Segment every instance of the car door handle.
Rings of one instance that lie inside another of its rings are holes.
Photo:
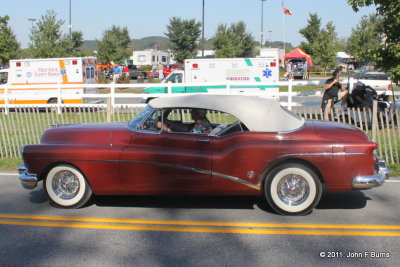
[[[199,143],[209,143],[210,141],[210,139],[206,138],[208,139],[200,139],[196,141]]]

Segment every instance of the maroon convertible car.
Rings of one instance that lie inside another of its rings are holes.
[[[318,204],[323,189],[332,192],[366,189],[382,185],[389,176],[385,161],[376,157],[374,152],[378,146],[369,140],[368,136],[355,127],[339,123],[305,120],[282,107],[274,100],[250,96],[189,95],[154,99],[135,117],[127,123],[116,123],[69,125],[58,125],[44,132],[40,144],[23,146],[23,163],[19,168],[20,180],[25,188],[34,189],[39,181],[43,181],[44,190],[53,206],[65,208],[81,208],[93,195],[168,195],[173,194],[196,195],[257,195],[264,196],[272,208],[281,214],[299,215],[309,213]],[[187,113],[193,109],[206,110],[211,127],[208,133],[194,133],[190,130],[195,123]]]

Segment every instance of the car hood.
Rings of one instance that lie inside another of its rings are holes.
[[[41,143],[46,144],[65,144],[88,145],[110,145],[121,142],[121,138],[122,139],[130,138],[130,131],[125,128],[126,123],[102,123],[98,124],[74,124],[58,125],[45,131],[41,139]]]
[[[353,126],[346,124],[333,122],[321,121],[313,121],[314,130],[317,135],[325,139],[334,140],[360,141],[370,141],[367,135],[359,129]]]

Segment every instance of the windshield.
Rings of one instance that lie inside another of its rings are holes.
[[[128,126],[129,127],[133,129],[137,129],[138,125],[139,125],[153,112],[153,108],[149,105],[148,105],[138,113],[138,115],[131,120],[129,121]]]

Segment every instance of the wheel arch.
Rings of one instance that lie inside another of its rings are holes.
[[[321,173],[317,167],[309,161],[305,159],[301,158],[284,158],[286,159],[276,160],[272,162],[267,166],[264,169],[261,175],[260,174],[259,184],[261,184],[261,188],[262,192],[264,191],[265,181],[272,171],[276,168],[282,165],[292,163],[300,164],[305,166],[311,169],[317,176],[324,190],[325,190],[326,184],[322,174]]]
[[[91,187],[92,187],[84,172],[77,165],[70,162],[64,161],[56,161],[58,162],[49,163],[51,164],[47,165],[40,176],[40,180],[44,181],[50,170],[57,166],[61,165],[65,165],[70,166],[78,170],[83,176],[89,185]]]

